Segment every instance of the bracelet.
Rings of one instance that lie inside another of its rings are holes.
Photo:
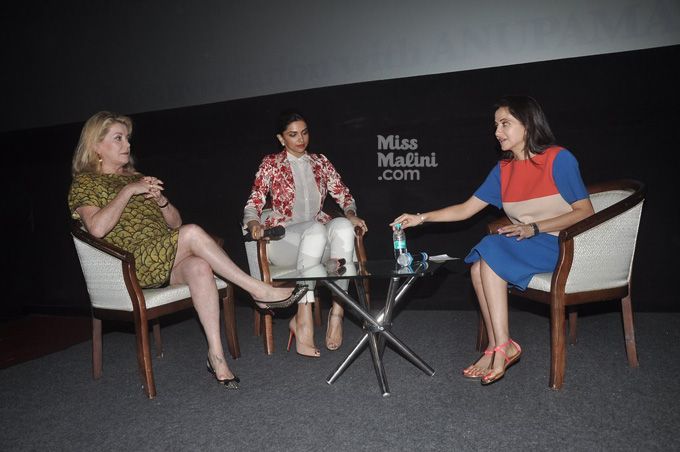
[[[418,212],[418,213],[415,214],[418,216],[419,216],[421,223],[418,225],[420,225],[424,224],[425,220],[425,219],[424,215]]]
[[[169,205],[169,201],[166,197],[166,203],[162,205],[159,205],[159,209],[160,207],[161,209],[167,207]]]
[[[537,225],[538,224],[534,222],[529,225],[532,226],[534,234],[534,236],[538,235],[540,233],[539,229]]]

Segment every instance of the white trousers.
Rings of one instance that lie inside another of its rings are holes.
[[[343,217],[333,219],[324,225],[314,220],[286,226],[286,233],[283,239],[270,242],[267,246],[267,253],[272,265],[289,266],[295,265],[297,269],[304,269],[324,262],[331,258],[344,258],[348,263],[353,261],[354,251],[354,228],[349,220]],[[310,288],[306,298],[299,303],[314,302],[314,281],[301,281],[300,284],[305,284]],[[336,282],[342,289],[347,290],[350,281],[344,279]]]

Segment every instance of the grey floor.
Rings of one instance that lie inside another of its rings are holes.
[[[134,335],[121,330],[104,336],[104,378],[95,382],[90,377],[90,342],[0,371],[1,450],[173,450],[298,451],[339,450],[667,450],[677,448],[677,430],[680,425],[680,365],[677,356],[680,328],[680,313],[640,313],[635,316],[640,368],[627,367],[619,315],[612,312],[580,318],[578,345],[569,347],[566,382],[559,392],[547,388],[549,351],[548,320],[544,315],[521,311],[511,311],[511,334],[525,348],[522,360],[499,382],[487,387],[462,378],[459,371],[477,357],[472,347],[477,315],[469,311],[402,311],[395,320],[394,332],[436,369],[435,377],[428,377],[390,350],[385,353],[385,366],[392,394],[388,399],[381,396],[368,353],[364,353],[333,386],[324,380],[361,333],[354,323],[346,322],[346,341],[339,352],[322,351],[320,360],[285,352],[287,319],[276,321],[277,353],[268,357],[263,354],[260,340],[252,336],[250,310],[238,307],[239,332],[243,357],[230,365],[243,380],[239,391],[228,391],[215,383],[205,369],[205,342],[197,322],[192,318],[163,327],[165,357],[153,361],[159,397],[147,401],[140,388],[134,352]],[[323,331],[317,331],[317,344],[322,345]]]

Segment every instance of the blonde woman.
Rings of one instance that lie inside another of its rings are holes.
[[[165,195],[163,181],[155,177],[141,174],[135,170],[131,154],[130,138],[132,131],[132,122],[129,117],[104,111],[94,114],[84,125],[73,157],[72,168],[73,178],[68,197],[69,209],[74,219],[79,219],[91,234],[133,253],[135,260],[137,277],[142,287],[156,287],[168,284],[188,284],[194,305],[208,342],[207,369],[219,383],[230,389],[237,389],[239,380],[230,369],[226,361],[220,337],[219,300],[213,272],[246,290],[260,307],[284,307],[296,302],[305,295],[306,288],[275,288],[251,277],[242,271],[201,227],[193,224],[183,225],[180,213]]]

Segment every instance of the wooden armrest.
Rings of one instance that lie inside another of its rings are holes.
[[[271,281],[271,274],[269,268],[269,264],[267,252],[267,246],[268,240],[261,238],[256,241],[257,245],[257,249],[258,263],[260,270],[262,281],[270,283]]]
[[[501,227],[506,226],[512,224],[511,220],[506,216],[504,216],[495,220],[487,225],[487,230],[488,234],[496,234],[498,229]]]
[[[93,247],[103,252],[128,263],[134,263],[134,258],[133,254],[99,238],[95,237],[86,230],[81,222],[77,220],[74,220],[71,227],[72,233],[75,237]]]
[[[360,263],[366,262],[367,257],[363,240],[365,232],[362,227],[357,226],[354,228],[355,232],[355,250],[357,258]]]

